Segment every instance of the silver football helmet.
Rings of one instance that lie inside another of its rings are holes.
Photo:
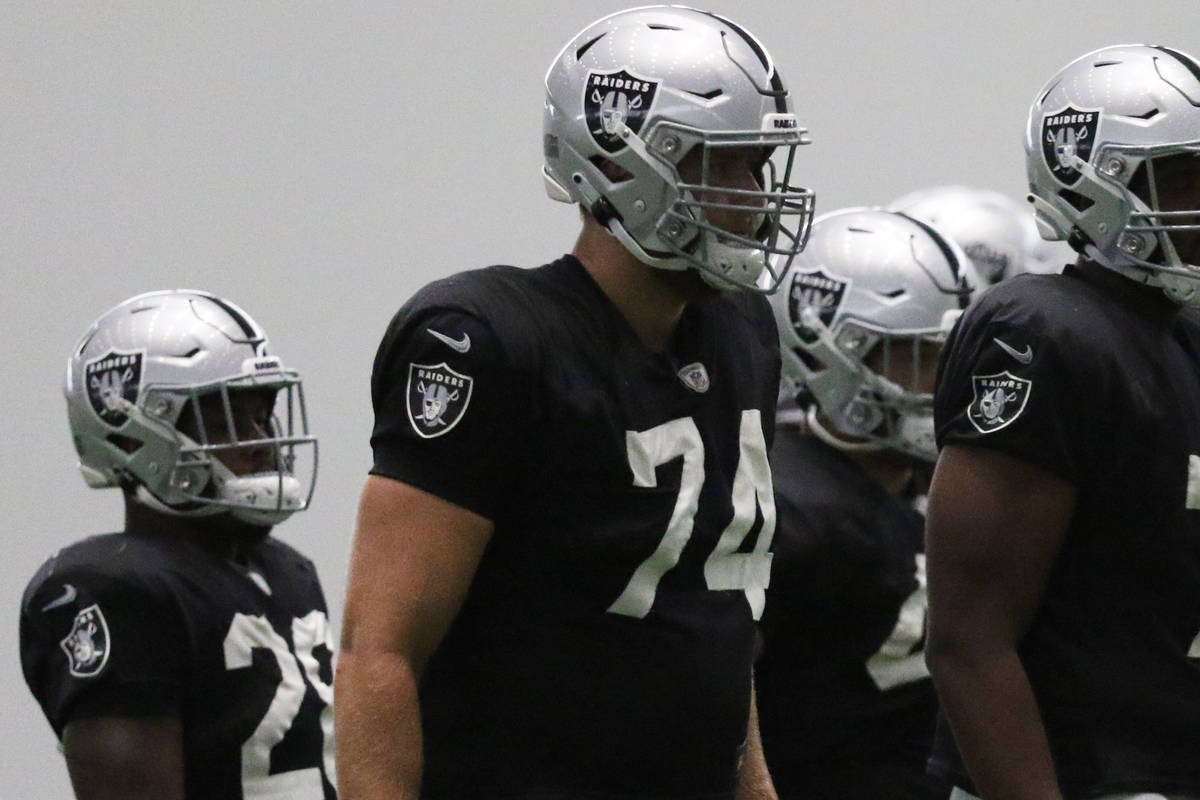
[[[230,302],[202,291],[181,290],[144,293],[121,303],[96,320],[75,347],[68,361],[64,389],[71,432],[85,481],[93,488],[124,486],[137,501],[168,514],[198,516],[227,512],[253,524],[272,525],[309,505],[316,477],[316,439],[309,434],[300,377],[268,352],[266,333],[243,311]],[[264,418],[252,422],[237,418],[246,392],[257,392]],[[253,463],[253,469],[231,469],[231,465]]]
[[[964,250],[981,278],[989,285],[1025,270],[1025,262],[1028,256],[1025,217],[1032,223],[1033,210],[998,192],[960,185],[945,185],[910,192],[889,204],[888,208],[926,221],[951,238]]]
[[[1020,219],[1025,232],[1025,258],[1020,272],[1039,274],[1056,274],[1061,272],[1065,265],[1076,262],[1079,254],[1064,240],[1045,240],[1040,233],[1032,207],[1029,207]]]
[[[714,287],[773,291],[790,261],[803,248],[812,218],[813,193],[790,184],[797,146],[810,142],[793,112],[789,94],[767,51],[749,32],[721,16],[680,6],[648,6],[615,13],[588,26],[570,41],[553,62],[545,78],[544,181],[551,199],[579,204],[643,263],[669,270],[697,269]],[[754,187],[731,188],[714,174],[713,162],[735,150],[756,174]],[[680,162],[699,159],[698,180],[681,178]],[[716,219],[733,215],[749,223],[737,229]]]
[[[795,399],[810,430],[827,443],[846,451],[891,449],[928,461],[936,459],[932,407],[932,374],[945,337],[981,282],[964,250],[929,224],[898,212],[866,208],[851,208],[820,216],[814,223],[809,244],[788,270],[783,289],[771,298],[781,340],[783,400]]]
[[[1025,141],[1027,172],[1040,231],[1046,239],[1064,239],[1091,260],[1141,283],[1160,287],[1176,302],[1200,304],[1200,256],[1196,245],[1200,232],[1200,204],[1193,189],[1188,207],[1180,207],[1180,176],[1194,188],[1200,179],[1200,62],[1171,48],[1141,45],[1118,45],[1090,52],[1065,67],[1038,92],[1030,111]]]

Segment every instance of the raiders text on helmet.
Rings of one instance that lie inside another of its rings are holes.
[[[896,450],[928,461],[936,458],[930,389],[918,385],[923,371],[922,342],[939,346],[981,282],[963,249],[930,225],[901,213],[856,207],[831,213],[816,219],[807,249],[791,264],[780,290],[771,299],[780,335],[783,379],[781,405],[796,399],[811,430],[824,441],[843,450]],[[902,386],[888,377],[905,373],[912,379]]]
[[[1200,303],[1200,269],[1195,242],[1200,233],[1200,201],[1181,208],[1166,196],[1171,175],[1182,168],[1196,180],[1200,174],[1200,64],[1192,57],[1169,48],[1143,45],[1116,45],[1091,52],[1068,65],[1042,88],[1030,109],[1025,142],[1027,173],[1040,231],[1046,239],[1064,239],[1090,259],[1139,282],[1160,287],[1177,302]]]
[[[296,372],[285,368],[279,358],[268,354],[266,335],[252,319],[232,303],[205,292],[180,290],[145,293],[125,301],[101,316],[80,340],[68,361],[64,388],[71,431],[85,481],[94,488],[125,485],[139,502],[171,514],[204,515],[225,511],[254,524],[274,524],[309,505],[316,475],[316,439],[308,434],[301,382]],[[230,392],[252,389],[268,390],[276,399],[268,437],[239,441]],[[269,452],[270,469],[249,475],[237,475],[220,460],[223,453],[248,446]],[[205,429],[200,400],[215,394],[224,410],[224,433]]]
[[[789,94],[764,47],[744,29],[717,15],[679,6],[651,6],[615,13],[588,26],[561,51],[547,73],[544,127],[544,176],[548,193],[556,200],[580,204],[599,222],[607,227],[640,261],[666,270],[697,269],[713,286],[773,290],[787,264],[804,246],[812,214],[813,193],[789,184],[797,147],[809,140],[793,113]],[[709,168],[710,155],[731,148],[753,153],[759,189],[715,188]],[[754,233],[717,227],[712,216],[753,208]],[[678,164],[696,148],[701,148],[703,165],[698,183],[683,182]],[[764,268],[772,277],[757,285]]]

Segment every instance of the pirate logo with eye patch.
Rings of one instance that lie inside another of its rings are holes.
[[[656,96],[659,82],[639,76],[622,69],[614,72],[590,72],[584,86],[583,107],[588,130],[596,144],[605,152],[614,153],[627,146],[619,134],[623,123],[635,135],[641,130]]]
[[[1032,386],[1032,381],[1016,377],[1005,371],[997,374],[982,376],[972,376],[973,399],[967,410],[967,416],[974,427],[982,433],[989,433],[1004,428],[1016,420],[1026,407]]]

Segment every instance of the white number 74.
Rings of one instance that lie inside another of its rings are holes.
[[[775,530],[775,507],[769,466],[759,409],[743,410],[739,434],[740,453],[731,493],[733,516],[704,565],[706,585],[710,590],[744,590],[755,621],[762,615],[769,578],[771,555],[768,551]],[[656,487],[656,468],[682,456],[683,462],[679,493],[664,535],[655,551],[637,567],[621,595],[607,608],[609,612],[644,619],[653,605],[660,579],[676,565],[691,535],[705,476],[703,442],[693,418],[682,417],[641,432],[626,432],[628,458],[636,487]],[[760,508],[764,520],[753,553],[736,553],[753,525]]]

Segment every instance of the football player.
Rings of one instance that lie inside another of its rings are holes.
[[[924,663],[925,572],[923,504],[931,466],[935,458],[932,393],[939,352],[949,329],[981,282],[970,260],[953,241],[933,227],[903,214],[877,209],[846,209],[816,219],[809,242],[771,300],[780,332],[783,374],[776,440],[771,459],[778,518],[772,574],[763,621],[764,648],[756,667],[761,736],[779,797],[839,800],[945,800],[951,787],[925,772],[936,718],[936,696]]]
[[[993,287],[965,314],[947,344],[936,390],[936,423],[941,452],[931,489],[928,526],[929,630],[927,657],[950,728],[938,741],[933,766],[956,783],[959,796],[1052,798],[1200,797],[1200,413],[1200,365],[1195,306],[1200,300],[1200,62],[1171,48],[1128,44],[1090,52],[1063,68],[1035,95],[1024,147],[1032,201],[1044,236],[1067,240],[1081,255],[1062,275],[1029,276]]]
[[[1024,208],[1014,200],[998,192],[959,185],[944,185],[910,192],[889,204],[889,209],[907,214],[931,224],[950,237],[965,251],[980,276],[989,285],[1023,271],[1026,258],[1027,233],[1022,217],[1033,217],[1032,209]]]
[[[768,578],[774,512],[768,463],[779,374],[778,336],[758,281],[772,285],[806,239],[813,196],[789,184],[795,150],[806,141],[784,82],[763,46],[745,29],[713,13],[656,5],[613,14],[585,28],[556,56],[545,79],[544,176],[549,195],[583,210],[582,231],[571,253],[535,270],[500,266],[454,275],[425,287],[398,311],[379,348],[373,373],[374,466],[363,493],[351,563],[339,676],[340,777],[352,797],[521,798],[629,797],[732,798],[736,788],[773,798],[756,735],[751,676],[756,627]]]
[[[1014,275],[1029,272],[1042,274],[1061,271],[1064,265],[1074,259],[1074,252],[1065,242],[1044,240],[1038,232],[1033,209],[995,191],[959,185],[943,185],[911,192],[890,203],[888,208],[914,216],[932,224],[952,238],[964,249],[987,286]]]
[[[316,440],[308,434],[300,377],[268,351],[266,334],[244,311],[222,298],[200,291],[159,291],[133,297],[102,315],[83,336],[69,357],[65,388],[69,422],[83,477],[92,488],[119,487],[125,496],[125,531],[86,538],[60,551],[37,572],[24,594],[20,625],[21,656],[25,679],[59,738],[77,799],[184,798],[300,798],[330,800],[335,797],[331,646],[325,601],[312,562],[269,534],[273,526],[308,506],[315,478]]]

